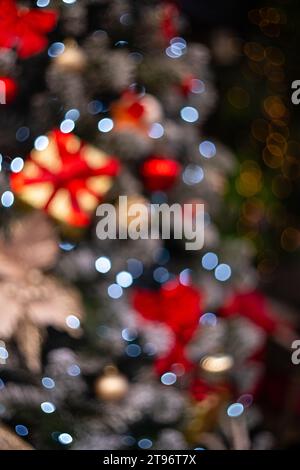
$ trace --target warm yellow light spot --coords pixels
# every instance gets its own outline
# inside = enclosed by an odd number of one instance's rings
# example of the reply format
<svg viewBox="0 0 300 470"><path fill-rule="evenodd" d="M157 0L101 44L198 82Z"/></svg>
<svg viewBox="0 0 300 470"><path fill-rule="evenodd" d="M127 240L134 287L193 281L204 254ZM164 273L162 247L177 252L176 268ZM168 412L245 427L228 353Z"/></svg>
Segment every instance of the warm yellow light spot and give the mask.
<svg viewBox="0 0 300 470"><path fill-rule="evenodd" d="M233 367L234 361L232 357L232 356L227 355L223 354L220 354L216 355L206 356L200 363L202 369L206 372L213 373L224 373L228 371Z"/></svg>
<svg viewBox="0 0 300 470"><path fill-rule="evenodd" d="M103 152L94 147L88 145L85 149L84 156L86 161L90 168L95 169L101 168L107 161L107 155Z"/></svg>
<svg viewBox="0 0 300 470"><path fill-rule="evenodd" d="M112 179L108 176L95 176L87 179L86 183L87 187L100 196L106 194L110 189L112 185Z"/></svg>
<svg viewBox="0 0 300 470"><path fill-rule="evenodd" d="M52 193L53 189L52 185L49 183L38 183L40 184L26 185L24 186L20 195L21 199L25 202L34 207L40 209L44 208L50 197Z"/></svg>

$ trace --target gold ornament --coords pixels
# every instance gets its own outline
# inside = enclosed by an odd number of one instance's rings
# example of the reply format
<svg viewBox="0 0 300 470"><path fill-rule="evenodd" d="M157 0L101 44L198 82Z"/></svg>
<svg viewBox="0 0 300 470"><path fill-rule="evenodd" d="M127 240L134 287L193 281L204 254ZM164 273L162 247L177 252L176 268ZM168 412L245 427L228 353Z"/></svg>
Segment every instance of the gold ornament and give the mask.
<svg viewBox="0 0 300 470"><path fill-rule="evenodd" d="M190 405L187 416L188 419L185 431L186 437L190 443L195 444L201 441L202 434L213 430L219 419L221 413L229 399L229 393L225 388L219 390L216 392L209 393L206 397L199 401L193 400Z"/></svg>
<svg viewBox="0 0 300 470"><path fill-rule="evenodd" d="M83 51L74 40L67 40L64 45L65 47L63 52L54 59L54 62L57 67L64 71L78 72L82 72L86 68L87 62L86 56Z"/></svg>
<svg viewBox="0 0 300 470"><path fill-rule="evenodd" d="M74 315L80 319L83 315L80 298L76 290L64 285L53 276L45 275L42 271L52 267L58 254L58 242L53 227L45 215L39 212L35 212L11 224L7 241L0 233L0 337L5 341L13 338L24 358L27 367L34 372L38 372L40 368L40 350L43 331L49 326L66 331L73 336L81 333L80 329L73 329L68 326L67 321L68 316Z"/></svg>
<svg viewBox="0 0 300 470"><path fill-rule="evenodd" d="M218 379L223 378L232 368L234 364L234 361L232 356L225 354L216 354L212 355L208 355L203 358L200 363L200 368L203 373L207 378Z"/></svg>
<svg viewBox="0 0 300 470"><path fill-rule="evenodd" d="M104 371L104 375L100 377L96 380L95 387L95 391L98 398L107 401L118 401L124 398L128 392L129 388L128 382L125 376L121 375L117 369L113 366L107 366Z"/></svg>
<svg viewBox="0 0 300 470"><path fill-rule="evenodd" d="M147 94L143 95L130 91L126 91L118 100L112 103L110 111L114 122L114 130L119 131L127 131L136 133L136 132L148 135L148 133L152 125L156 122L161 122L163 118L163 111L160 103L154 96Z"/></svg>

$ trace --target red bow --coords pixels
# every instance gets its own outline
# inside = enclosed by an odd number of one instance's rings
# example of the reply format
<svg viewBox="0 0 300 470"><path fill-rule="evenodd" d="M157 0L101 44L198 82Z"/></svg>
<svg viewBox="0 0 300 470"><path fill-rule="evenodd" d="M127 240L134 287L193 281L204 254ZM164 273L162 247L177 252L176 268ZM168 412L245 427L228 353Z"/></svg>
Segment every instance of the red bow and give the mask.
<svg viewBox="0 0 300 470"><path fill-rule="evenodd" d="M16 48L18 54L21 59L25 59L44 50L48 43L46 33L50 32L55 26L57 19L57 14L53 11L40 11L36 9L21 8L17 6L14 0L0 0L0 47L11 49Z"/></svg>
<svg viewBox="0 0 300 470"><path fill-rule="evenodd" d="M16 194L25 202L47 212L54 217L73 226L84 227L89 223L91 214L111 185L111 178L118 174L120 167L118 160L110 157L96 148L89 146L72 133L65 134L58 130L54 130L48 136L49 143L47 148L42 151L32 151L30 157L26 162L22 172L11 175L11 185Z"/></svg>
<svg viewBox="0 0 300 470"><path fill-rule="evenodd" d="M135 309L146 321L159 322L163 323L171 329L175 336L175 343L173 347L166 356L158 358L156 362L156 370L159 375L169 370L176 363L181 363L187 370L192 366L185 355L185 347L193 336L199 324L199 319L201 310L202 296L196 288L191 286L183 286L177 280L168 282L159 291L152 291L144 289L136 289L133 296L133 305Z"/></svg>

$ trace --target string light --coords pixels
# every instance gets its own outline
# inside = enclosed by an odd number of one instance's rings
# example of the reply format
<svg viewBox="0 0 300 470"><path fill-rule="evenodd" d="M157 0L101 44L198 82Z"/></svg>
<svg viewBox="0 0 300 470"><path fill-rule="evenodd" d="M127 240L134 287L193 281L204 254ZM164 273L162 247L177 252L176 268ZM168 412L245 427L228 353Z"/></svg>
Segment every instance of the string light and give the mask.
<svg viewBox="0 0 300 470"><path fill-rule="evenodd" d="M183 108L182 109L180 112L181 118L185 121L189 123L193 123L197 121L199 118L199 113L194 107L188 106Z"/></svg>
<svg viewBox="0 0 300 470"><path fill-rule="evenodd" d="M171 372L167 372L161 376L161 382L165 385L169 386L175 384L177 380L177 376L173 373Z"/></svg>
<svg viewBox="0 0 300 470"><path fill-rule="evenodd" d="M244 410L244 406L240 403L233 403L235 404L231 404L227 409L227 414L229 417L236 418L240 417L243 414Z"/></svg>
<svg viewBox="0 0 300 470"><path fill-rule="evenodd" d="M95 262L95 266L96 270L100 273L105 274L109 272L111 268L111 261L106 257L99 257Z"/></svg>
<svg viewBox="0 0 300 470"><path fill-rule="evenodd" d="M133 282L133 278L131 274L129 272L123 271L119 273L118 273L116 277L116 282L123 288L127 288L131 286Z"/></svg>
<svg viewBox="0 0 300 470"><path fill-rule="evenodd" d="M21 157L17 157L13 159L10 166L11 167L11 171L15 173L19 173L23 169L24 165L24 161Z"/></svg>
<svg viewBox="0 0 300 470"><path fill-rule="evenodd" d="M123 294L123 290L121 286L117 284L111 284L108 288L107 292L108 292L109 297L110 297L113 299L119 299Z"/></svg>
<svg viewBox="0 0 300 470"><path fill-rule="evenodd" d="M44 402L42 403L41 404L41 408L44 413L49 414L53 414L51 413L55 412L56 408L54 404L50 402Z"/></svg>
<svg viewBox="0 0 300 470"><path fill-rule="evenodd" d="M98 126L99 131L106 133L110 132L113 128L114 127L114 123L113 123L112 119L108 118L104 118L99 121Z"/></svg>
<svg viewBox="0 0 300 470"><path fill-rule="evenodd" d="M72 443L73 441L73 439L71 435L67 433L63 433L58 436L58 440L61 444L66 445L68 445Z"/></svg>
<svg viewBox="0 0 300 470"><path fill-rule="evenodd" d="M6 191L2 194L1 198L1 202L2 206L6 208L10 208L14 203L14 194L10 191Z"/></svg>

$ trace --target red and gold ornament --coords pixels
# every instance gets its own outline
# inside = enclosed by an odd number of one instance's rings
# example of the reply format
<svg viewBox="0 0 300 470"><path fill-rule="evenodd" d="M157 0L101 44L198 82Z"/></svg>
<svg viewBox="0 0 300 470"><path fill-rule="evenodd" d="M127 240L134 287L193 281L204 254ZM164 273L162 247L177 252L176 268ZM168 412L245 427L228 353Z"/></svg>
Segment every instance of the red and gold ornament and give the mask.
<svg viewBox="0 0 300 470"><path fill-rule="evenodd" d="M181 165L175 160L166 157L158 156L153 156L144 162L141 168L141 174L144 181L145 187L150 191L163 191L172 188L176 181L180 173L181 169Z"/></svg>
<svg viewBox="0 0 300 470"><path fill-rule="evenodd" d="M111 113L114 123L115 130L120 131L130 131L139 132L143 134L148 134L149 130L154 123L160 121L163 115L161 106L158 100L150 94L139 94L134 91L128 90L122 94L119 100L113 103L111 107Z"/></svg>
<svg viewBox="0 0 300 470"><path fill-rule="evenodd" d="M48 40L46 34L53 30L57 21L57 16L56 12L49 10L30 9L23 7L17 5L15 0L0 0L0 47L7 49L16 49L18 56L22 59L26 59L43 51L48 44Z"/></svg>
<svg viewBox="0 0 300 470"><path fill-rule="evenodd" d="M75 227L82 228L88 225L91 215L113 184L113 178L118 174L120 166L118 160L110 157L99 149L85 143L72 133L65 134L56 129L48 134L48 146L42 150L32 150L21 173L11 174L11 187L20 200L36 208L43 210L60 222Z"/></svg>

